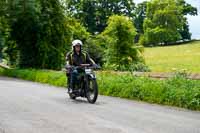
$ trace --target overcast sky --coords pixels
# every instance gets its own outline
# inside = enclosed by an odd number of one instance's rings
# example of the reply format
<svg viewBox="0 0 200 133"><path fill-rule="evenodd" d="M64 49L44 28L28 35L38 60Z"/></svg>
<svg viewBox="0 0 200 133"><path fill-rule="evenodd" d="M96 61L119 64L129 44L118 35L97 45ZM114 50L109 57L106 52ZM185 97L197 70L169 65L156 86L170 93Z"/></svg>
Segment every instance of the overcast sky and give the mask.
<svg viewBox="0 0 200 133"><path fill-rule="evenodd" d="M186 0L187 3L189 3L194 6L198 8L198 16L188 16L188 19L190 27L190 31L192 34L192 38L195 39L200 39L200 0ZM134 0L135 3L140 3L146 0Z"/></svg>

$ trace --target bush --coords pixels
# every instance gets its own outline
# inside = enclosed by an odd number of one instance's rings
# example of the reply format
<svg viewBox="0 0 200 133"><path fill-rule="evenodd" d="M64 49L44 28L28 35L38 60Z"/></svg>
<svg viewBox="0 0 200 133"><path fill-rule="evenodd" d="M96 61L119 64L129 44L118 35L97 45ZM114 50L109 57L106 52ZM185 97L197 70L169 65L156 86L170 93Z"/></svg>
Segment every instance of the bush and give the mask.
<svg viewBox="0 0 200 133"><path fill-rule="evenodd" d="M47 83L48 84L57 86L62 87L66 86L67 82L66 83L66 78L63 72L57 71L44 70L28 69L0 69L0 75L2 75L12 77L18 78L31 81L43 83Z"/></svg>
<svg viewBox="0 0 200 133"><path fill-rule="evenodd" d="M132 64L130 67L130 71L134 71L143 72L150 72L150 68L146 65L143 63L139 62L135 64Z"/></svg>
<svg viewBox="0 0 200 133"><path fill-rule="evenodd" d="M102 46L101 45L101 38L93 36L92 38L92 36L88 38L83 46L84 47L84 51L85 49L89 54L91 58L95 61L95 63L102 65L103 65L104 61L103 63L104 50Z"/></svg>
<svg viewBox="0 0 200 133"><path fill-rule="evenodd" d="M133 63L128 65L124 65L110 64L105 64L104 67L106 70L110 70L113 71L111 70L119 71L117 70L123 71L127 71L134 72L132 71L143 72L150 72L150 68L146 65L143 63L139 62L137 63Z"/></svg>
<svg viewBox="0 0 200 133"><path fill-rule="evenodd" d="M185 108L197 110L200 110L200 81L194 80L189 80L183 77L177 77L177 76L170 79L164 80L157 80L148 78L140 77L135 77L129 74L121 74L106 72L102 72L96 77L99 77L99 84L100 92L104 95L114 96L119 97L139 100L146 101L152 103L158 103L160 104L176 106Z"/></svg>
<svg viewBox="0 0 200 133"><path fill-rule="evenodd" d="M106 55L105 62L106 60L105 67L110 68L114 67L112 68L119 70L128 70L133 63L143 62L143 58L142 54L143 50L134 43L134 39L136 34L136 30L131 21L128 17L115 15L113 16L111 16L108 21L108 25L105 30L101 35L105 37L106 40L104 41L107 43L106 48L106 52L105 57Z"/></svg>

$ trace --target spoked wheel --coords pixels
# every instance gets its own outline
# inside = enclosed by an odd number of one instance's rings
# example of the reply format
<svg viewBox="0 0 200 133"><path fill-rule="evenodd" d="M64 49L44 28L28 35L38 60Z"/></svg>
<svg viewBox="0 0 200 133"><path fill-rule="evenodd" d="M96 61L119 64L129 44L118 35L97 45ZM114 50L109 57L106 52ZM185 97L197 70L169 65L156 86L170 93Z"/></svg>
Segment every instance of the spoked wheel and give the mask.
<svg viewBox="0 0 200 133"><path fill-rule="evenodd" d="M88 79L87 92L86 96L89 103L90 103L94 104L96 102L98 95L98 88L97 83L95 79Z"/></svg>

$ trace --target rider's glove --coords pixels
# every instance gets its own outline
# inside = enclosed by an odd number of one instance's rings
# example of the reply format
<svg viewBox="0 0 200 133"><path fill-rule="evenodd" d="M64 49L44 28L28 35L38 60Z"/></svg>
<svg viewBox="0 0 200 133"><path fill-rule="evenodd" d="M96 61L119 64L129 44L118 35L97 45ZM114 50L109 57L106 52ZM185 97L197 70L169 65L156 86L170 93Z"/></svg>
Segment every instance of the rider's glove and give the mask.
<svg viewBox="0 0 200 133"><path fill-rule="evenodd" d="M66 70L67 69L71 69L72 66L67 64L68 65L65 65Z"/></svg>
<svg viewBox="0 0 200 133"><path fill-rule="evenodd" d="M70 65L66 65L65 68L67 73L70 73L71 71L72 66Z"/></svg>

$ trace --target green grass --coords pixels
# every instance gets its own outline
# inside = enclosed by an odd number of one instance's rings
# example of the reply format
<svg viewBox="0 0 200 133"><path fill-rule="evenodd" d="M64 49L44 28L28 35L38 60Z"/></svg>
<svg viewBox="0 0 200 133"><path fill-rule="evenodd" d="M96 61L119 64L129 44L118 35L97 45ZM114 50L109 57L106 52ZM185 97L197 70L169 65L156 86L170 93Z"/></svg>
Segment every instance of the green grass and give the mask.
<svg viewBox="0 0 200 133"><path fill-rule="evenodd" d="M160 47L145 48L145 53L144 51L145 59L147 64L153 72L171 72L175 70L179 70L186 69L186 71L191 72L200 72L200 41L195 41L185 44L172 46Z"/></svg>
<svg viewBox="0 0 200 133"><path fill-rule="evenodd" d="M174 106L196 110L200 110L200 80L189 80L184 78L179 75L173 78L166 80L158 80L147 78L139 77L135 77L130 74L124 74L107 71L108 72L98 72L97 75L100 94L130 99L137 100L145 101L151 103L155 103L165 105L169 105ZM29 80L37 82L46 83L52 85L64 87L66 86L66 78L64 72L53 71L45 70L21 70L17 69L9 70L4 69L4 70L0 68L0 74L5 76L21 78L22 79Z"/></svg>
<svg viewBox="0 0 200 133"><path fill-rule="evenodd" d="M43 70L27 69L4 69L0 68L0 75L5 76L11 77L18 78L22 79L36 82L45 83L56 86L62 87L66 86L67 82L66 83L66 78L63 72L57 71Z"/></svg>

